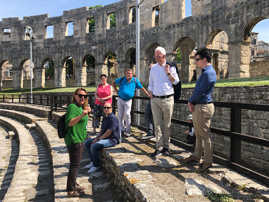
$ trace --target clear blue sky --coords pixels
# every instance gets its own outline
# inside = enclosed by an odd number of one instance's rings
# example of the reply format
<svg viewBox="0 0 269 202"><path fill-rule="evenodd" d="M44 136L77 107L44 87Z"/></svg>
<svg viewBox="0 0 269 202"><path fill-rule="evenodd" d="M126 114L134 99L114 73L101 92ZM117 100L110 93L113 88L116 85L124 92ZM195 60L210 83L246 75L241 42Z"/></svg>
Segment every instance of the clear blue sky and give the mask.
<svg viewBox="0 0 269 202"><path fill-rule="evenodd" d="M62 15L63 11L86 6L105 5L120 1L118 0L62 0L0 0L0 19L10 17L18 17L22 18L24 16L38 15L47 13L50 17ZM263 40L269 43L269 20L264 20L255 27L253 31L259 33L259 40ZM191 16L191 0L186 0L186 16Z"/></svg>

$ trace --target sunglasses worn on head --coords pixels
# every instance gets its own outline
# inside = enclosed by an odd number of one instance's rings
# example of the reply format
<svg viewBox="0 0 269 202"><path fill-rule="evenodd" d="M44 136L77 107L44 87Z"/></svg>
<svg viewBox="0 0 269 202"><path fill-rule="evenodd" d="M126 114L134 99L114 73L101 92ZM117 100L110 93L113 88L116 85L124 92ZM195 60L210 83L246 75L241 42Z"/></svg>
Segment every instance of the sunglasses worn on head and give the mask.
<svg viewBox="0 0 269 202"><path fill-rule="evenodd" d="M104 109L109 109L113 107L111 107L104 107Z"/></svg>
<svg viewBox="0 0 269 202"><path fill-rule="evenodd" d="M87 96L88 95L77 94L79 97L80 98L84 97L86 100Z"/></svg>

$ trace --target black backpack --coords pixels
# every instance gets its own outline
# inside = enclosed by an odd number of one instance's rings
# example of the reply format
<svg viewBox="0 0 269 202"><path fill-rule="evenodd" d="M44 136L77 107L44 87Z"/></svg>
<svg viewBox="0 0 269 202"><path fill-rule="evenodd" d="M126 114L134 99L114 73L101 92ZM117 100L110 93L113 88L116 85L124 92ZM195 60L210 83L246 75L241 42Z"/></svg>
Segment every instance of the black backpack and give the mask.
<svg viewBox="0 0 269 202"><path fill-rule="evenodd" d="M57 123L57 129L59 138L64 138L66 134L65 120L66 114L62 115L59 119Z"/></svg>
<svg viewBox="0 0 269 202"><path fill-rule="evenodd" d="M182 89L181 84L181 80L179 80L179 81L175 86L173 83L174 93L174 101L176 101L180 99L181 95L181 87ZM167 64L171 67L175 67L176 71L178 75L179 78L179 74L178 69L176 64L172 62L167 62Z"/></svg>

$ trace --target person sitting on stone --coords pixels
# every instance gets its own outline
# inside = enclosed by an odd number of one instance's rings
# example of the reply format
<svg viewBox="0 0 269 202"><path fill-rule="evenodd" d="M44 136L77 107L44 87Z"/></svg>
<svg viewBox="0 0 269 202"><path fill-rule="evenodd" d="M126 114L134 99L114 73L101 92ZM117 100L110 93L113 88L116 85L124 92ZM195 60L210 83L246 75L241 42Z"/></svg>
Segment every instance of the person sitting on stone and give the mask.
<svg viewBox="0 0 269 202"><path fill-rule="evenodd" d="M118 118L112 113L112 107L111 103L105 103L103 108L105 116L104 117L101 127L101 132L98 136L94 138L90 138L85 142L85 146L89 155L91 162L90 164L85 166L84 168L89 168L88 174L94 172L100 168L100 152L103 148L112 147L120 143L121 140L120 135L120 127Z"/></svg>

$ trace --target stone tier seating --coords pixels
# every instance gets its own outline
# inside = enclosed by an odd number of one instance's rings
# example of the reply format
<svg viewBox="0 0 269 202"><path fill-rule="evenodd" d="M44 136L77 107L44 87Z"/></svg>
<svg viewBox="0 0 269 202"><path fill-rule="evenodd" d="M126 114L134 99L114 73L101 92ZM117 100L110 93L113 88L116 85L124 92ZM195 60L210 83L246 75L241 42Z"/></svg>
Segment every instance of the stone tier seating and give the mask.
<svg viewBox="0 0 269 202"><path fill-rule="evenodd" d="M209 199L203 196L211 192L222 194L230 194L234 197L244 200L254 194L260 198L265 199L269 197L269 189L248 178L217 164L214 165L210 172L202 175L196 172L197 166L188 166L180 164L180 160L191 153L181 148L171 145L174 154L171 158L162 156L154 160L149 157L149 153L154 151L155 141L150 141L144 142L140 140L141 135L141 131L134 129L134 136L124 139L124 142L112 148L105 149L102 155L102 162L105 169L113 178L113 184L121 190L122 198L126 201L206 201ZM66 194L63 190L65 190L66 177L68 168L68 158L63 140L58 138L55 126L44 120L35 120L36 128L47 142L48 146L50 147L54 170L55 200L59 199L63 199ZM15 110L31 113L30 107L38 110L40 114L43 109L48 115L48 108L29 105L21 105L17 104L13 106L17 109ZM79 183L87 185L89 191L91 187L87 177L79 177ZM57 120L63 113L54 113L52 115L53 120ZM8 109L14 109L11 103L7 107L0 103L0 108ZM78 199L78 201L83 201L83 199ZM14 121L9 123L15 124Z"/></svg>
<svg viewBox="0 0 269 202"><path fill-rule="evenodd" d="M38 167L34 165L38 163L38 153L37 148L33 139L28 130L19 122L12 119L6 117L0 116L0 122L7 127L15 132L18 137L19 141L19 155L17 160L15 169L10 187L9 187L5 196L4 201L13 202L22 201L26 201L31 198L35 195L35 186L38 181Z"/></svg>

